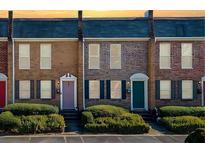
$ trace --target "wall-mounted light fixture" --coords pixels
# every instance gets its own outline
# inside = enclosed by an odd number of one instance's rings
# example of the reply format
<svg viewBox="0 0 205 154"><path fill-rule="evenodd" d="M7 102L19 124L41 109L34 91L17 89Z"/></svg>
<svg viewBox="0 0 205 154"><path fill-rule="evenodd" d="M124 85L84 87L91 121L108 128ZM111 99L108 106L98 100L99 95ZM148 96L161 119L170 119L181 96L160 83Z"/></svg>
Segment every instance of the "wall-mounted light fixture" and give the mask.
<svg viewBox="0 0 205 154"><path fill-rule="evenodd" d="M60 81L58 79L56 87L56 93L59 94L60 94Z"/></svg>
<svg viewBox="0 0 205 154"><path fill-rule="evenodd" d="M197 84L197 94L201 94L202 92L202 84L200 80Z"/></svg>
<svg viewBox="0 0 205 154"><path fill-rule="evenodd" d="M127 83L127 93L131 93L131 85L129 80Z"/></svg>

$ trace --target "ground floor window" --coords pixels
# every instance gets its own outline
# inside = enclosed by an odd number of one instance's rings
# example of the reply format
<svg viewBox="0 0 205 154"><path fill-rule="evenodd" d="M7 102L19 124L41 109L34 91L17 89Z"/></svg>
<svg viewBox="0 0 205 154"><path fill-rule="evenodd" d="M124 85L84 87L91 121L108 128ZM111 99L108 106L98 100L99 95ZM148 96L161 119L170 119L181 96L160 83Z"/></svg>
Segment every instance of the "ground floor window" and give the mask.
<svg viewBox="0 0 205 154"><path fill-rule="evenodd" d="M52 96L51 91L51 86L52 88L51 81L49 80L43 80L45 81L41 81L41 90L40 88L41 92L41 99L51 99Z"/></svg>
<svg viewBox="0 0 205 154"><path fill-rule="evenodd" d="M182 80L182 99L193 99L193 81L191 80Z"/></svg>
<svg viewBox="0 0 205 154"><path fill-rule="evenodd" d="M92 99L99 99L100 97L100 81L98 80L90 80L89 83L89 98Z"/></svg>
<svg viewBox="0 0 205 154"><path fill-rule="evenodd" d="M160 99L171 99L171 81L169 80L161 80L160 83Z"/></svg>
<svg viewBox="0 0 205 154"><path fill-rule="evenodd" d="M121 99L122 95L121 97L122 94L121 93L121 81L112 80L111 83L111 99Z"/></svg>
<svg viewBox="0 0 205 154"><path fill-rule="evenodd" d="M23 80L19 81L19 98L22 99L30 99L30 88L31 90L30 85L30 81L28 80Z"/></svg>

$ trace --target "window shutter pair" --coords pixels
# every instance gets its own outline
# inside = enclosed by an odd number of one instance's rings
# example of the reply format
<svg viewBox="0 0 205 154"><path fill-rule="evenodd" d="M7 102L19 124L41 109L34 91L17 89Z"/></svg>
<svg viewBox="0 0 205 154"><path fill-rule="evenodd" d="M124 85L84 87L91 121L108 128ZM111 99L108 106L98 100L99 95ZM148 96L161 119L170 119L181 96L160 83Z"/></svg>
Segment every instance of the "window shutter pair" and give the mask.
<svg viewBox="0 0 205 154"><path fill-rule="evenodd" d="M126 80L122 80L121 83L121 91L122 99L126 99ZM106 83L106 93L107 91L106 95L107 97L105 98L110 99L111 98L111 94L110 96L111 92L110 80L107 80Z"/></svg>
<svg viewBox="0 0 205 154"><path fill-rule="evenodd" d="M197 99L197 87L198 81L193 80L193 100ZM178 82L178 99L182 99L182 80L181 80L179 81Z"/></svg>
<svg viewBox="0 0 205 154"><path fill-rule="evenodd" d="M34 99L34 80L30 80L30 99ZM19 99L19 80L16 80L15 83L15 99Z"/></svg>
<svg viewBox="0 0 205 154"><path fill-rule="evenodd" d="M41 99L41 80L37 80L36 96L37 99ZM55 80L51 80L51 95L52 99L55 99L56 91Z"/></svg>
<svg viewBox="0 0 205 154"><path fill-rule="evenodd" d="M85 80L85 88L84 86L85 90L85 99L89 99L89 80ZM100 80L100 99L104 99L104 80Z"/></svg>

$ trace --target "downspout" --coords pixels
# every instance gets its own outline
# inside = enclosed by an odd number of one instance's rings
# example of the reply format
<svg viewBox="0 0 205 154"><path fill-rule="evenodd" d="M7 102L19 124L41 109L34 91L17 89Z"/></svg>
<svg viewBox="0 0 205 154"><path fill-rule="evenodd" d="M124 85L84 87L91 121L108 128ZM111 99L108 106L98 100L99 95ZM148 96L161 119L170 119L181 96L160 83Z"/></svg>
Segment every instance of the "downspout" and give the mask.
<svg viewBox="0 0 205 154"><path fill-rule="evenodd" d="M15 55L14 48L14 40L12 36L12 63L13 67L12 68L12 76L13 74L12 81L12 86L13 84L12 88L12 92L13 100L12 101L14 105L15 101L15 57L14 53Z"/></svg>
<svg viewBox="0 0 205 154"><path fill-rule="evenodd" d="M83 45L82 43L83 47L83 108L85 111L85 87L84 89L85 85L85 68L84 65L85 67L84 62L84 45L85 41L84 43L85 39L83 37Z"/></svg>

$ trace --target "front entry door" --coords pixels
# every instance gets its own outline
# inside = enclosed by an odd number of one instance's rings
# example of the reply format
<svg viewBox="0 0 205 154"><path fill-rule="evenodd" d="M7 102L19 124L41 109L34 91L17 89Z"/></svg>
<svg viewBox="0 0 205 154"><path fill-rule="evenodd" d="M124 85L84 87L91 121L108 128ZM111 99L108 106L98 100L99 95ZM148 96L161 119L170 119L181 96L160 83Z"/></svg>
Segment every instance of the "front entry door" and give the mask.
<svg viewBox="0 0 205 154"><path fill-rule="evenodd" d="M135 109L139 109L137 108L141 109L144 109L145 107L145 100L144 85L144 81L133 81L133 108Z"/></svg>
<svg viewBox="0 0 205 154"><path fill-rule="evenodd" d="M75 98L74 94L75 96L74 87L74 81L63 81L62 87L63 89L62 88L63 96L63 109L75 109L74 102L75 101L74 96Z"/></svg>
<svg viewBox="0 0 205 154"><path fill-rule="evenodd" d="M6 82L4 81L0 81L0 108L4 108L6 103Z"/></svg>
<svg viewBox="0 0 205 154"><path fill-rule="evenodd" d="M205 104L205 81L203 81L203 102L204 100L203 104Z"/></svg>

